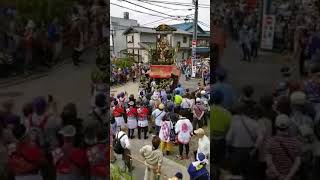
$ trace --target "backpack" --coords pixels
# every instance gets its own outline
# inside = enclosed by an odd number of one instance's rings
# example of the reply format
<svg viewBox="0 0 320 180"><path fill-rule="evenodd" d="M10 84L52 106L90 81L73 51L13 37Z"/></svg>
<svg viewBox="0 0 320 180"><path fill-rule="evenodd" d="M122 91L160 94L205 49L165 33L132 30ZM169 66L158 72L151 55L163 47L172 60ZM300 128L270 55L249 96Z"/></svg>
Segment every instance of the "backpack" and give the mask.
<svg viewBox="0 0 320 180"><path fill-rule="evenodd" d="M125 136L125 134L124 134L119 138L118 136L119 132L116 136L116 137L113 142L113 149L115 153L119 154L123 154L124 150L124 149L121 144L121 141L120 141L123 136Z"/></svg>

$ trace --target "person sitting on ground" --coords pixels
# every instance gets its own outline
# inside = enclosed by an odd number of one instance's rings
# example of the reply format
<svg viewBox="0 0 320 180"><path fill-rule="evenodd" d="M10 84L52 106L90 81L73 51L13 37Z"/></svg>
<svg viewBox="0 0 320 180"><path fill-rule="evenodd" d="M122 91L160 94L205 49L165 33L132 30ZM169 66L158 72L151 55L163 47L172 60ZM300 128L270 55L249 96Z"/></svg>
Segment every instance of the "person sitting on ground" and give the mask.
<svg viewBox="0 0 320 180"><path fill-rule="evenodd" d="M190 180L209 180L210 178L210 176L208 170L206 169L206 165L209 163L206 157L203 153L199 153L197 156L197 160L196 161L191 163L188 168L188 172L190 176Z"/></svg>

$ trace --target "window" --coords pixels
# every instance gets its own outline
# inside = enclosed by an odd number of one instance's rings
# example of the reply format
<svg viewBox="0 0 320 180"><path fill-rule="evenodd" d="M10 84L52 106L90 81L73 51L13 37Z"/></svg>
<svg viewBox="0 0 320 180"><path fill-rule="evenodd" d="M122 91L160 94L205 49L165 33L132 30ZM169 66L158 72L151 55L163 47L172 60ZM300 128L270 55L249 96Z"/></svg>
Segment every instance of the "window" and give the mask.
<svg viewBox="0 0 320 180"><path fill-rule="evenodd" d="M177 47L180 48L181 46L181 42L179 40L177 43Z"/></svg>
<svg viewBox="0 0 320 180"><path fill-rule="evenodd" d="M187 43L187 37L185 35L183 38L183 43Z"/></svg>
<svg viewBox="0 0 320 180"><path fill-rule="evenodd" d="M128 35L127 38L127 43L133 43L133 35Z"/></svg>

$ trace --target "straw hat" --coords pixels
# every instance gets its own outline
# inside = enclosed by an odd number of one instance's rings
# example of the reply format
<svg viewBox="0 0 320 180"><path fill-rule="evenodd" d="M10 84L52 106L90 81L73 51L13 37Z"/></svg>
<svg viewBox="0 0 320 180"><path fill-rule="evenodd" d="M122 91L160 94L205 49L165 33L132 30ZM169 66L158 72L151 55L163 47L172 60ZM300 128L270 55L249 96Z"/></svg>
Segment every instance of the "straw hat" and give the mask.
<svg viewBox="0 0 320 180"><path fill-rule="evenodd" d="M205 135L205 131L201 128L198 129L193 132L198 135Z"/></svg>
<svg viewBox="0 0 320 180"><path fill-rule="evenodd" d="M164 104L161 103L159 106L159 109L162 109L160 110L164 109Z"/></svg>

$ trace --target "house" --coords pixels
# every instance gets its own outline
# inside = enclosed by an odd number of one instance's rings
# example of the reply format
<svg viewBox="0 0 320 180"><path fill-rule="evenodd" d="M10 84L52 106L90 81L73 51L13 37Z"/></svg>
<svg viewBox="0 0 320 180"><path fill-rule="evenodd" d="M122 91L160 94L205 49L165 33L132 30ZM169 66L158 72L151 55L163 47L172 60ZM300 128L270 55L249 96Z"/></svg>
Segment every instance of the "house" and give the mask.
<svg viewBox="0 0 320 180"><path fill-rule="evenodd" d="M137 20L135 20L129 19L129 13L127 12L125 12L123 18L115 17L111 17L110 34L110 41L111 41L110 45L110 49L113 55L114 56L119 58L120 57L124 57L126 52L127 45L126 36L123 36L123 32L127 29L132 26L138 26L138 24Z"/></svg>
<svg viewBox="0 0 320 180"><path fill-rule="evenodd" d="M148 53L150 49L154 49L156 46L157 36L157 32L154 28L134 26L127 29L123 34L126 38L127 46L127 53L134 56L137 62L141 62L148 63L149 61L149 53ZM191 55L190 42L190 37L192 37L191 33L177 28L177 31L173 31L172 34L168 34L167 36L170 46L178 49L176 56L176 61L180 61L187 58Z"/></svg>
<svg viewBox="0 0 320 180"><path fill-rule="evenodd" d="M196 52L198 56L206 58L209 57L210 45L210 31L204 31L198 24L197 29L197 45ZM189 32L192 34L193 32L193 22L185 22L185 23L170 25L171 26L181 30ZM192 37L191 35L191 40L188 41L192 42ZM192 46L190 42L190 47Z"/></svg>

